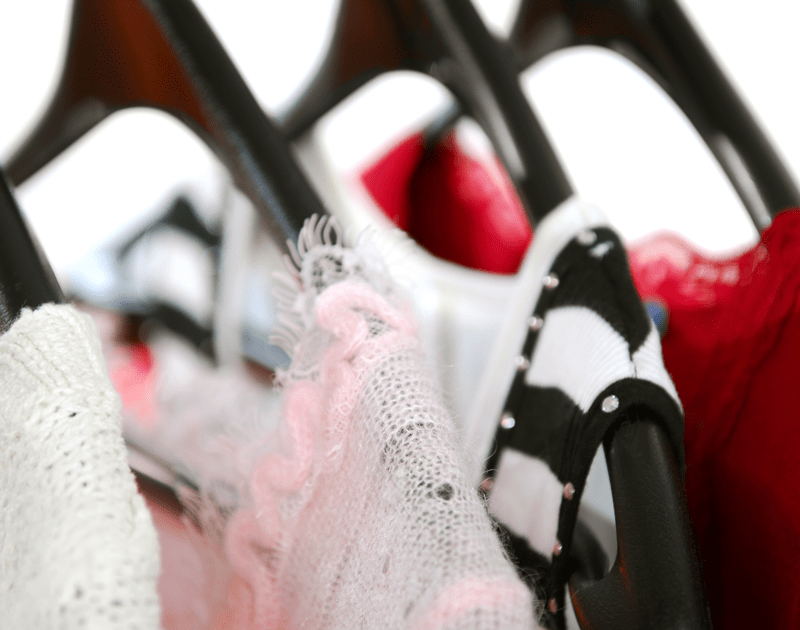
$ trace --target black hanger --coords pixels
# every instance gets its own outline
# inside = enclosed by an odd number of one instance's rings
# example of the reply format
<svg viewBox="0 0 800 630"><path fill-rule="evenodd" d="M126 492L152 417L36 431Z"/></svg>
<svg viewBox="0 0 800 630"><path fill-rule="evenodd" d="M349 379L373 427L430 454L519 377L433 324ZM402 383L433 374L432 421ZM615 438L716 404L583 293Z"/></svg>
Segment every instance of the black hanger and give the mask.
<svg viewBox="0 0 800 630"><path fill-rule="evenodd" d="M147 236L165 227L171 227L181 232L198 244L204 246L212 254L214 269L214 282L218 282L218 270L221 241L221 235L211 231L198 219L196 210L190 199L183 195L177 195L165 213L129 237L116 252L116 259L121 261ZM148 320L153 320L188 341L200 352L212 360L216 360L213 343L213 330L204 326L182 310L162 298L154 298L147 303L144 311L126 304L118 312L125 314L136 328Z"/></svg>
<svg viewBox="0 0 800 630"><path fill-rule="evenodd" d="M159 108L179 118L209 144L233 175L236 182L257 206L280 247L288 239L295 241L305 218L326 213L316 193L306 182L279 130L264 114L207 23L190 0L75 0L65 65L56 93L33 133L8 161L7 169L10 180L19 185L115 110L136 106Z"/></svg>
<svg viewBox="0 0 800 630"><path fill-rule="evenodd" d="M210 231L198 217L196 208L190 199L183 194L179 194L171 202L166 212L126 239L124 243L117 252L117 258L123 258L144 237L164 227L171 227L185 233L206 247L213 250L219 248L221 244L221 237L218 231Z"/></svg>
<svg viewBox="0 0 800 630"><path fill-rule="evenodd" d="M613 495L618 547L617 557L609 573L600 580L576 572L570 581L570 592L576 615L583 630L688 629L711 629L700 563L682 482L682 475L661 425L643 412L633 412L605 439L604 446Z"/></svg>
<svg viewBox="0 0 800 630"><path fill-rule="evenodd" d="M604 46L623 54L651 75L681 108L703 138L726 173L758 228L763 230L777 213L786 208L800 206L800 189L753 116L707 48L676 0L523 0L509 39L519 68L527 67L549 53L572 45L591 44Z"/></svg>
<svg viewBox="0 0 800 630"><path fill-rule="evenodd" d="M533 222L572 195L572 188L525 96L519 88L516 68L511 62L511 53L488 32L471 4L458 0L344 0L341 6L333 41L322 67L306 92L281 122L282 128L292 139L302 133L321 116L353 91L382 72L399 69L408 69L427 74L440 81L452 91L465 111L474 117L485 129L516 186Z"/></svg>
<svg viewBox="0 0 800 630"><path fill-rule="evenodd" d="M64 303L64 297L60 287L46 259L28 229L4 173L0 169L0 335L8 330L24 308L34 309L46 303Z"/></svg>

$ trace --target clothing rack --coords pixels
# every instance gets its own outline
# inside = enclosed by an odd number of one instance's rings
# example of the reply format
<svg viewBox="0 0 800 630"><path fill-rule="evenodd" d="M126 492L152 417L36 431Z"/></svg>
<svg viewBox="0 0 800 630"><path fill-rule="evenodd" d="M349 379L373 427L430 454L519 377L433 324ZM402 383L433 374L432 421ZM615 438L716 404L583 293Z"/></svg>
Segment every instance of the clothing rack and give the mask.
<svg viewBox="0 0 800 630"><path fill-rule="evenodd" d="M131 105L163 108L191 127L215 150L258 209L279 244L296 240L305 219L327 211L295 161L283 136L298 137L332 106L377 73L406 66L425 72L446 84L457 97L460 108L483 124L535 223L574 194L567 177L518 84L518 69L563 46L591 42L621 50L654 75L687 113L731 179L759 228L784 207L800 204L800 193L779 158L674 1L650 1L635 11L625 2L525 2L507 44L492 37L468 0L391 1L351 0L343 4L333 45L321 73L298 104L281 123L283 131L263 113L213 33L190 0L149 0L132 4L76 0L66 69L52 103L30 138L8 162L7 173L19 185L112 112ZM577 577L571 584L572 600L583 628L709 627L700 568L682 488L681 470L666 433L651 416L632 411L605 436L605 449L614 496L619 554L611 573L596 582ZM0 330L6 330L24 308L65 301L53 275L26 228L7 182L0 182ZM99 23L121 29L134 22L156 36L159 48L98 49L90 36ZM154 95L149 84L137 84L130 68L143 64L150 72L166 59L180 87L174 94ZM119 55L123 90L114 92L85 73L88 60L101 53ZM367 11L389 41L400 42L393 56L382 41L359 41L356 17Z"/></svg>

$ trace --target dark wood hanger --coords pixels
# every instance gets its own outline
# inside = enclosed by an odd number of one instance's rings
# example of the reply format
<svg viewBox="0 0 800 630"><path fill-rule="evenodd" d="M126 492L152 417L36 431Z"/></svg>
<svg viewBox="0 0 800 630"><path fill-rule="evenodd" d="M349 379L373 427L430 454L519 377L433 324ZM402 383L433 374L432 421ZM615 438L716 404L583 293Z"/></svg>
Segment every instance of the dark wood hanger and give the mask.
<svg viewBox="0 0 800 630"><path fill-rule="evenodd" d="M12 182L19 185L110 114L126 107L144 106L165 110L189 126L212 148L232 174L236 182L257 206L280 246L288 239L295 240L305 218L326 212L322 204L293 159L280 131L265 115L201 14L190 0L75 0L65 64L55 95L31 136L25 141L8 161L7 172Z"/></svg>
<svg viewBox="0 0 800 630"><path fill-rule="evenodd" d="M302 133L322 115L363 84L383 72L401 69L413 70L433 76L451 90L464 110L482 125L514 182L532 221L536 222L572 195L572 187L530 105L519 87L516 69L512 63L510 51L490 34L471 4L462 0L345 0L341 6L333 40L321 69L303 96L280 123L288 136L295 137Z"/></svg>

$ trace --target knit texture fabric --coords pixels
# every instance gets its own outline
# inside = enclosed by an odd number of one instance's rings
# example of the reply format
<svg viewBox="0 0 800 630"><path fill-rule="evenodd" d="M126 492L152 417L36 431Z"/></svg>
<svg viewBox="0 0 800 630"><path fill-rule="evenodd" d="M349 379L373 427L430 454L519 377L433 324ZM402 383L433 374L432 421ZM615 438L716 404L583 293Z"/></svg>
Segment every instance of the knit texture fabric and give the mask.
<svg viewBox="0 0 800 630"><path fill-rule="evenodd" d="M126 462L126 451L121 434L120 403L107 375L97 334L89 317L66 305L44 305L34 312L27 309L0 341L0 543L0 629L89 628L149 629L159 627L159 606L155 587L159 572L159 550L153 523Z"/></svg>
<svg viewBox="0 0 800 630"><path fill-rule="evenodd" d="M249 589L233 580L230 593L239 610L230 627L285 628L323 628L506 629L535 627L536 610L532 597L505 556L486 509L470 479L458 431L425 364L410 313L368 240L346 247L335 222L310 221L302 231L289 274L283 275L278 297L283 324L280 342L293 358L289 371L282 375L284 406L275 448L256 464L250 480L251 505L235 512L226 529L226 549L232 565Z"/></svg>

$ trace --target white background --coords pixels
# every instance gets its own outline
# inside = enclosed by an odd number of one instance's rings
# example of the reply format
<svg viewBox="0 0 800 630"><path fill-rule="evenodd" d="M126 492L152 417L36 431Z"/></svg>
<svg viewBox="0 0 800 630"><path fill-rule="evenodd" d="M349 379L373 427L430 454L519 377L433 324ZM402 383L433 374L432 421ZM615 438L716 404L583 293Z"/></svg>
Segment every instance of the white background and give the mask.
<svg viewBox="0 0 800 630"><path fill-rule="evenodd" d="M753 241L756 235L727 181L682 115L639 71L607 51L578 50L556 55L525 74L523 82L583 196L602 205L629 240L659 229L678 230L702 248L722 252ZM132 110L114 115L16 192L21 204L59 275L101 242L156 213L176 191L186 187L213 195L218 166L207 149L179 124L159 112ZM795 40L800 4L789 0L742 1L684 0L684 4L796 173L800 172L800 124L796 112L796 80L800 51ZM273 114L284 110L300 93L324 54L336 8L331 0L251 1L241 0L199 0L201 8L265 109ZM68 0L16 2L5 0L0 5L0 57L3 61L0 107L0 159L7 157L43 109L60 69L69 15ZM324 134L330 153L344 172L360 168L428 117L442 91L425 81L408 75L384 80L366 96L354 99L327 123ZM481 10L498 33L507 28L515 7L509 0L483 0Z"/></svg>

